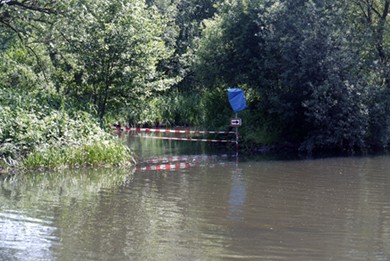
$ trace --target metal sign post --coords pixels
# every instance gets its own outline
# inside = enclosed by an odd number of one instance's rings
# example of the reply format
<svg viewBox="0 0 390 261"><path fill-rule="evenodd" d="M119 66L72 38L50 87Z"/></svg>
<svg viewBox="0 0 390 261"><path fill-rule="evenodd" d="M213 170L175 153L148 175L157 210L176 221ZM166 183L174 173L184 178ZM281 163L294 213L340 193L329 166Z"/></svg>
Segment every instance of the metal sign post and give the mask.
<svg viewBox="0 0 390 261"><path fill-rule="evenodd" d="M229 102L234 112L236 117L231 119L231 123L230 125L231 127L235 127L236 131L235 130L236 138L236 148L238 152L238 139L239 137L238 128L242 123L241 119L236 116L238 116L237 114L238 112L247 108L245 99L245 95L243 91L241 89L237 88L230 88L232 89L228 89L228 96Z"/></svg>
<svg viewBox="0 0 390 261"><path fill-rule="evenodd" d="M233 127L235 127L236 144L236 148L238 149L238 144L239 136L238 127L242 125L242 121L241 118L238 118L238 114L236 111L235 118L231 118L230 122L230 126Z"/></svg>
<svg viewBox="0 0 390 261"><path fill-rule="evenodd" d="M238 124L236 127L236 149L238 152L239 145L238 141L239 137L238 128ZM236 113L236 119L238 117L238 113ZM241 120L239 121L240 123L241 126Z"/></svg>

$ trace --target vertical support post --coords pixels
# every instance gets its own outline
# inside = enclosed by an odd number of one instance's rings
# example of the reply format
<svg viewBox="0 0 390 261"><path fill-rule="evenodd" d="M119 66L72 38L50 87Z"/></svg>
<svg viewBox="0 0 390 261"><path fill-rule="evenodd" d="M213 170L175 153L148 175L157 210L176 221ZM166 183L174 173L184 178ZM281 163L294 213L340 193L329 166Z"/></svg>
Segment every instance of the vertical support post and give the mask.
<svg viewBox="0 0 390 261"><path fill-rule="evenodd" d="M238 126L236 126L236 132L235 130L236 134L235 133L236 137L236 149L238 153L238 151L239 146L238 139L239 139ZM235 117L238 118L238 114L237 111Z"/></svg>

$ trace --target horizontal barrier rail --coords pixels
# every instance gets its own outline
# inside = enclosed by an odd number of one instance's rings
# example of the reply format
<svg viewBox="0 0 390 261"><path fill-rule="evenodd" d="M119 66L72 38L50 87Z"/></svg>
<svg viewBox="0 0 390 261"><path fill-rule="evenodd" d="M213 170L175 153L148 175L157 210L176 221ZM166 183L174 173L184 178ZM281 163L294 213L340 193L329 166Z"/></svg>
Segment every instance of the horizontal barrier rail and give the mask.
<svg viewBox="0 0 390 261"><path fill-rule="evenodd" d="M141 136L139 137L153 139L170 140L183 141L200 142L219 143L236 143L236 141L234 140L230 140L212 139L204 139L186 138L168 137L149 136Z"/></svg>
<svg viewBox="0 0 390 261"><path fill-rule="evenodd" d="M154 133L170 133L189 134L235 134L235 132L233 131L208 131L188 130L181 130L167 129L163 129L143 128L139 128L125 127L121 127L123 128L119 128L123 131L143 132Z"/></svg>

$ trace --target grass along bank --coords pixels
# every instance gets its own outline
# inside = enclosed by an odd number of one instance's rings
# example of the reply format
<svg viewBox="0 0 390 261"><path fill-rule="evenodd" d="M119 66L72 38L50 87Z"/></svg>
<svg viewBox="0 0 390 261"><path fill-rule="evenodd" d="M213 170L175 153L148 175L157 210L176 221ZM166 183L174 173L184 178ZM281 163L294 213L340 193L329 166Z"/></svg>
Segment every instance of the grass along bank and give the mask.
<svg viewBox="0 0 390 261"><path fill-rule="evenodd" d="M69 168L88 166L127 166L133 164L133 158L130 149L99 127L97 120L88 113L62 98L54 93L36 90L30 92L19 90L0 88L0 172L4 173L17 170Z"/></svg>

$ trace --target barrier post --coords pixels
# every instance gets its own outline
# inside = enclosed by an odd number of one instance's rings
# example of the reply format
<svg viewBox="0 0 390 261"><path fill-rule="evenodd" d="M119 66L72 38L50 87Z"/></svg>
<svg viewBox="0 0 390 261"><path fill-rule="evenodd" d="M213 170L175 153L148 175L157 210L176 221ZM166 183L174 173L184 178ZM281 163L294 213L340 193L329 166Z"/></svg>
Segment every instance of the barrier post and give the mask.
<svg viewBox="0 0 390 261"><path fill-rule="evenodd" d="M238 126L236 126L236 148L238 152L239 144L239 142L238 144L239 140L239 137ZM238 114L236 111L236 118L238 118Z"/></svg>
<svg viewBox="0 0 390 261"><path fill-rule="evenodd" d="M236 138L236 146L237 152L239 147L238 142L238 136L239 138L238 127L241 126L241 122L242 123L241 119L236 116L238 116L238 112L247 108L245 99L245 95L243 91L239 88L232 88L228 89L228 99L230 104L232 108L235 113L236 118L232 119L231 120L231 127L236 127L236 132L235 130Z"/></svg>
<svg viewBox="0 0 390 261"><path fill-rule="evenodd" d="M242 122L242 120L236 116L238 115L236 111L235 116L235 118L231 118L230 122L230 126L233 127L235 127L235 138L236 148L238 151L239 145L239 136L238 127L241 126Z"/></svg>

